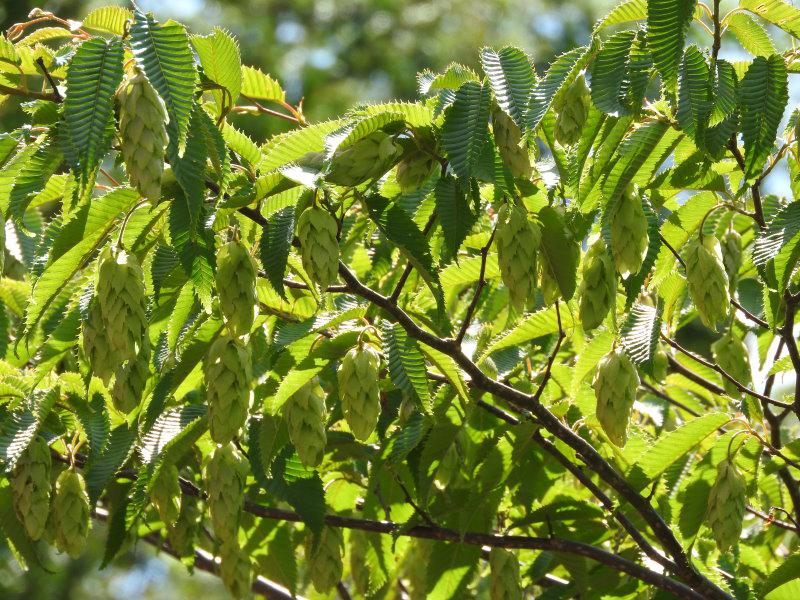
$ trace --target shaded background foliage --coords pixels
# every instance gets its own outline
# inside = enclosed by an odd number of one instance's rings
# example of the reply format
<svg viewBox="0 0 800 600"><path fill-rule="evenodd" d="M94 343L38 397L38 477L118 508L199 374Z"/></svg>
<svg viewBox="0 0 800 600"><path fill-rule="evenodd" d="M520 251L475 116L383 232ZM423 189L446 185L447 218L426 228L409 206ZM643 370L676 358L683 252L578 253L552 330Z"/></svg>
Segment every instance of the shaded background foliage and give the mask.
<svg viewBox="0 0 800 600"><path fill-rule="evenodd" d="M593 22L611 6L612 0L438 0L401 2L396 0L299 0L144 0L137 3L161 19L175 18L186 24L193 32L203 34L218 24L230 30L240 42L243 63L257 66L276 77L286 89L290 103L304 99L304 110L310 119L318 120L338 115L357 102L413 98L417 95L415 74L427 67L438 72L453 60L477 68L480 46L516 45L527 50L540 73L553 57L588 40ZM192 577L173 559L160 560L145 542L129 550L125 557L103 571L96 571L102 555L105 532L100 526L93 528L93 542L79 561L59 556L55 575L23 574L0 539L0 596L3 600L139 598L153 600L181 597L202 597L208 600L229 598L218 578L198 571ZM25 20L31 9L38 7L62 16L79 18L95 7L128 2L70 0L8 0L0 4L0 28L4 31L14 23ZM259 140L284 126L280 120L237 115L231 120ZM0 106L0 130L19 125L20 111Z"/></svg>

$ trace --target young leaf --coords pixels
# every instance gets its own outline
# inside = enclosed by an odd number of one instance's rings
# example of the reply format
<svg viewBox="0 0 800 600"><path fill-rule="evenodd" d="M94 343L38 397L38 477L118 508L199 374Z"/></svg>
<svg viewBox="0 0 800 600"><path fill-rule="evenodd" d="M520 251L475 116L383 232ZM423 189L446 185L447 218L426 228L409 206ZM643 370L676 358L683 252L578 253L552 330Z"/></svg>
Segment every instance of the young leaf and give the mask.
<svg viewBox="0 0 800 600"><path fill-rule="evenodd" d="M63 149L79 181L84 185L88 183L109 147L113 133L113 100L115 92L123 77L123 49L121 41L117 38L107 41L100 38L90 38L79 46L67 70L67 94L64 102Z"/></svg>
<svg viewBox="0 0 800 600"><path fill-rule="evenodd" d="M647 33L648 45L651 51L655 65L665 83L669 87L673 87L678 69L678 65L682 54L687 30L692 20L697 0L647 0Z"/></svg>
<svg viewBox="0 0 800 600"><path fill-rule="evenodd" d="M489 88L474 82L467 82L458 89L454 101L445 112L445 120L442 130L442 144L450 161L451 167L458 177L467 178L473 175L487 139L489 116Z"/></svg>
<svg viewBox="0 0 800 600"><path fill-rule="evenodd" d="M535 76L528 57L522 50L507 45L498 51L491 48L484 48L481 52L481 61L483 68L486 73L498 104L514 121L520 128L524 129L526 124L524 118L527 111L529 97L535 82Z"/></svg>
<svg viewBox="0 0 800 600"><path fill-rule="evenodd" d="M261 235L259 250L261 261L264 267L267 278L274 289L280 294L282 298L286 298L283 281L286 270L287 262L294 233L295 215L295 207L287 207L278 211L269 217L267 225Z"/></svg>
<svg viewBox="0 0 800 600"><path fill-rule="evenodd" d="M740 101L742 117L742 134L745 152L745 174L748 180L752 180L759 176L775 141L777 133L788 99L787 72L783 57L779 55L773 55L767 58L759 56L754 59L741 82L740 91Z"/></svg>

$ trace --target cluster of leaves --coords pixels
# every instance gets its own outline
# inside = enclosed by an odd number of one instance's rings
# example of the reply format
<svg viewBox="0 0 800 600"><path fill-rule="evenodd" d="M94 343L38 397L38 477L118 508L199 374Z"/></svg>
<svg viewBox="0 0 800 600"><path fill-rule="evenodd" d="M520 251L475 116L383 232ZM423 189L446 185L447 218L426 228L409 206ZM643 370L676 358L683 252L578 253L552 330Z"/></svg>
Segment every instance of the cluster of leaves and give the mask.
<svg viewBox="0 0 800 600"><path fill-rule="evenodd" d="M782 133L789 75L800 68L795 52L777 52L766 24L800 37L800 11L782 0L745 0L727 16L694 0L625 0L597 24L589 45L569 51L538 76L523 51L510 47L481 50L482 75L460 65L418 75L420 101L357 106L337 120L309 124L271 76L241 63L236 42L225 30L192 37L182 25L118 7L96 9L79 23L39 12L0 39L0 93L6 103L20 100L29 124L0 136L0 209L6 221L6 262L0 284L4 358L0 370L0 526L22 565L48 567L46 543L28 538L15 502L15 470L34 440L46 440L54 458L52 479L64 468L80 471L94 517L107 519L106 565L137 535L200 568L217 569L209 557L223 550L222 576L229 584L231 531L215 531L203 507L228 491L204 467L219 450L209 434L207 398L233 383L204 381L204 356L233 326L217 285L217 249L232 236L259 259L256 318L241 337L248 350L247 420L226 452L246 457L245 504L232 537L254 568L253 589L326 594L337 579L360 595L374 597L511 597L524 591L556 597L792 598L798 582L797 536L800 529L799 447L793 440L800 399L780 397L784 371L800 372L794 324L799 298L800 219L794 198L761 196L760 185L778 163L787 165L796 196L800 172L796 112ZM103 326L93 319L99 258L123 250L140 264L148 311L144 346L152 349L138 405L122 413L114 400L117 375L100 374L86 349L87 332ZM147 148L164 168L160 197L143 199L127 179L129 142L118 126L117 88L140 72L165 106L166 149ZM614 265L623 245L644 242L632 272L610 273L612 302L596 328L580 321L588 293L587 241ZM323 390L325 449L320 465L305 465L284 414L288 402ZM342 376L341 366L366 339L379 357L379 416L374 431L351 428L348 401L354 393L368 402L375 383ZM291 121L298 127L259 144L234 128L228 116L242 110ZM608 426L602 375L612 360L629 366L620 392L636 400ZM187 543L178 545L163 490L198 509ZM498 230L514 206L537 245L499 256L516 245ZM645 223L646 241L620 238L619 206L634 200ZM310 206L337 225L334 249L316 226L302 227ZM718 56L722 38L737 39L753 59L731 63ZM692 25L713 34L709 50L685 45ZM338 280L319 283L330 259L338 258ZM699 278L694 254L699 246L712 248ZM563 115L582 125L574 141L564 134ZM508 290L521 277L532 284L526 298ZM705 274L725 277L721 292Z"/></svg>

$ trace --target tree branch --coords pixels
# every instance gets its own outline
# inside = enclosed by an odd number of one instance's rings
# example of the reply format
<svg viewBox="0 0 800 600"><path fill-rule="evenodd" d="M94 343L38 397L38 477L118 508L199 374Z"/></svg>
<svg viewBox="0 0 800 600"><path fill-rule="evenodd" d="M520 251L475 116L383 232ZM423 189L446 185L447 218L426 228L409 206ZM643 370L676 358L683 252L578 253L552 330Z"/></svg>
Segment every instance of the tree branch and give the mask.
<svg viewBox="0 0 800 600"><path fill-rule="evenodd" d="M481 263L478 281L474 294L465 314L464 319L456 339L456 343L461 345L471 323L475 311L479 302L481 293L486 283L485 278L486 266L488 258L488 254L492 244L496 230L495 226L485 246L481 248Z"/></svg>

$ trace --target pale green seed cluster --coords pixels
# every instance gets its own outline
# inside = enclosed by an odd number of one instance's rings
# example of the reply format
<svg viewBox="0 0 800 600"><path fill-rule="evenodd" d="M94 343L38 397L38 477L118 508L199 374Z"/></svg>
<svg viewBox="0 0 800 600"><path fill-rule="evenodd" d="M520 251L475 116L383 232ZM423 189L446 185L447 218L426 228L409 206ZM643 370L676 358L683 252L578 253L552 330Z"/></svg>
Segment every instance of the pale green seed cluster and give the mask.
<svg viewBox="0 0 800 600"><path fill-rule="evenodd" d="M111 343L108 337L108 333L103 324L99 302L95 296L89 303L87 318L82 321L82 345L84 353L94 375L108 382L118 365L111 347Z"/></svg>
<svg viewBox="0 0 800 600"><path fill-rule="evenodd" d="M730 286L732 292L736 289L739 278L739 271L742 265L744 252L742 242L741 235L734 230L729 230L724 233L721 242L721 250L723 262Z"/></svg>
<svg viewBox="0 0 800 600"><path fill-rule="evenodd" d="M150 376L150 349L145 336L142 348L134 359L129 360L117 369L112 394L112 399L115 409L127 414L133 411L142 401L147 382Z"/></svg>
<svg viewBox="0 0 800 600"><path fill-rule="evenodd" d="M245 460L234 444L228 443L214 448L205 470L206 491L208 495L207 501L213 528L218 538L223 541L235 541L237 538L248 468Z"/></svg>
<svg viewBox="0 0 800 600"><path fill-rule="evenodd" d="M411 193L420 188L431 175L437 164L434 158L421 150L413 150L403 157L397 165L396 178L398 184L403 193Z"/></svg>
<svg viewBox="0 0 800 600"><path fill-rule="evenodd" d="M580 139L583 128L587 120L591 103L590 93L582 73L565 91L559 100L556 110L558 116L556 122L554 134L557 141L563 146L571 146L577 143Z"/></svg>
<svg viewBox="0 0 800 600"><path fill-rule="evenodd" d="M290 438L302 463L309 467L316 467L321 463L327 442L326 429L326 423L327 413L325 403L325 394L319 382L318 378L314 377L290 397L283 406L283 410Z"/></svg>
<svg viewBox="0 0 800 600"><path fill-rule="evenodd" d="M508 288L512 305L518 310L522 310L527 302L534 294L536 282L536 256L541 240L541 233L537 225L528 220L526 208L518 205L514 207L503 206L499 212L495 240L498 256L498 261L503 282Z"/></svg>
<svg viewBox="0 0 800 600"><path fill-rule="evenodd" d="M198 504L198 500L191 496L183 496L180 502L180 511L177 519L172 526L168 528L168 537L170 545L180 556L188 556L192 554L196 535L198 527L202 518L202 512Z"/></svg>
<svg viewBox="0 0 800 600"><path fill-rule="evenodd" d="M169 463L163 465L152 484L151 493L151 499L158 513L160 520L167 526L173 525L178 519L180 514L182 497L178 469L174 464Z"/></svg>
<svg viewBox="0 0 800 600"><path fill-rule="evenodd" d="M83 476L71 468L61 473L57 479L51 509L51 520L49 524L55 545L58 550L66 553L73 558L80 556L86 544L90 525L90 510L89 501Z"/></svg>
<svg viewBox="0 0 800 600"><path fill-rule="evenodd" d="M748 357L748 352L744 342L730 331L729 331L710 346L716 363L720 367L740 383L745 386L749 386L751 382L751 369ZM723 384L726 391L729 395L737 395L741 393L737 387L727 379L723 377Z"/></svg>
<svg viewBox="0 0 800 600"><path fill-rule="evenodd" d="M353 187L372 179L376 179L388 171L400 157L402 153L402 149L389 134L382 131L376 131L350 145L335 152L332 158L326 180L337 185Z"/></svg>
<svg viewBox="0 0 800 600"><path fill-rule="evenodd" d="M342 408L346 420L351 431L356 438L362 441L368 439L376 427L380 413L380 393L379 376L380 356L375 348L369 344L364 344L348 351L341 361L337 375Z"/></svg>
<svg viewBox="0 0 800 600"><path fill-rule="evenodd" d="M688 243L684 253L684 260L686 267L687 286L701 320L707 327L714 328L716 324L726 318L730 308L729 283L723 262L719 242L714 236L704 235L701 241L699 237L693 239Z"/></svg>
<svg viewBox="0 0 800 600"><path fill-rule="evenodd" d="M597 240L589 249L584 258L579 294L580 298L579 314L584 330L588 331L600 326L614 304L616 293L616 278L612 261L602 240Z"/></svg>
<svg viewBox="0 0 800 600"><path fill-rule="evenodd" d="M338 227L336 221L329 212L319 206L310 206L301 213L297 225L297 233L301 246L301 256L303 267L310 278L324 290L336 279L338 269L339 251L337 236Z"/></svg>
<svg viewBox="0 0 800 600"><path fill-rule="evenodd" d="M640 381L635 367L626 353L620 348L616 348L603 357L598 363L592 385L595 391L597 417L606 434L613 443L620 447L624 446L627 440L627 431L631 413Z"/></svg>
<svg viewBox="0 0 800 600"><path fill-rule="evenodd" d="M219 444L226 444L234 438L246 421L248 412L250 383L252 378L251 357L249 349L238 340L223 334L212 344L207 353L203 365L204 378L206 385L206 398L208 406L209 429L212 439Z"/></svg>
<svg viewBox="0 0 800 600"><path fill-rule="evenodd" d="M42 437L37 436L19 458L15 465L10 478L10 484L15 510L29 537L33 540L37 540L41 538L46 526L50 510L51 468L51 458L49 446Z"/></svg>
<svg viewBox="0 0 800 600"><path fill-rule="evenodd" d="M520 576L519 563L514 553L503 548L493 547L490 552L489 558L490 568L490 600L522 600L522 595Z"/></svg>
<svg viewBox="0 0 800 600"><path fill-rule="evenodd" d="M155 202L161 198L161 184L164 162L164 152L168 141L167 130L168 114L164 103L142 72L138 70L124 81L119 91L120 113L119 129L121 136L121 151L130 181L143 197Z"/></svg>
<svg viewBox="0 0 800 600"><path fill-rule="evenodd" d="M332 590L342 578L343 566L342 556L344 543L341 531L336 528L325 526L317 537L309 531L306 538L305 553L311 580L315 589L320 593L326 593Z"/></svg>
<svg viewBox="0 0 800 600"><path fill-rule="evenodd" d="M644 212L641 197L629 187L611 206L609 218L611 237L611 251L617 271L624 277L638 272L643 263L648 244L648 222Z"/></svg>
<svg viewBox="0 0 800 600"><path fill-rule="evenodd" d="M741 535L744 515L746 507L746 481L736 467L732 459L726 459L719 463L717 470L717 477L709 493L707 511L707 521L719 549L725 551L737 543Z"/></svg>
<svg viewBox="0 0 800 600"><path fill-rule="evenodd" d="M370 569L367 561L370 541L367 533L359 530L351 530L349 538L349 558L350 574L354 584L355 590L361 597L367 597L370 590Z"/></svg>
<svg viewBox="0 0 800 600"><path fill-rule="evenodd" d="M510 171L514 178L526 180L530 180L533 174L533 169L528 149L520 129L510 116L497 107L492 113L492 126L495 142L501 158Z"/></svg>
<svg viewBox="0 0 800 600"><path fill-rule="evenodd" d="M146 301L143 271L136 257L122 249L106 247L99 257L96 290L102 324L117 364L135 358L142 347L147 328Z"/></svg>
<svg viewBox="0 0 800 600"><path fill-rule="evenodd" d="M256 313L257 300L256 291L256 283L257 269L255 263L246 246L240 241L232 241L223 245L219 250L217 257L216 286L219 297L220 308L228 328L233 336L243 336L248 334L252 328Z"/></svg>
<svg viewBox="0 0 800 600"><path fill-rule="evenodd" d="M428 596L428 568L431 555L433 548L433 541L419 538L413 538L410 543L404 558L403 566L403 570L405 578L405 584L410 600L425 600Z"/></svg>
<svg viewBox="0 0 800 600"><path fill-rule="evenodd" d="M242 550L237 541L224 541L220 546L220 577L232 597L238 600L247 596L250 591L252 580L252 562L248 553Z"/></svg>

